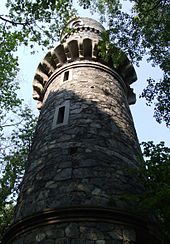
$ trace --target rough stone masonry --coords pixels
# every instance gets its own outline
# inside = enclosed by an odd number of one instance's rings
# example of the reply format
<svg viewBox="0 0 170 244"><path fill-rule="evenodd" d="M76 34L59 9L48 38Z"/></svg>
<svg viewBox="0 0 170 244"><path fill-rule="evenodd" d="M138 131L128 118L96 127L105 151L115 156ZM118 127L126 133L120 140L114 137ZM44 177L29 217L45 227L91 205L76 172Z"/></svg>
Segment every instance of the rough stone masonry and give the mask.
<svg viewBox="0 0 170 244"><path fill-rule="evenodd" d="M5 236L3 243L22 244L31 244L35 243L46 244L134 244L159 243L154 233L153 227L142 213L137 213L137 203L126 196L142 194L144 190L139 180L133 172L140 166L141 153L130 110L129 104L135 104L135 95L129 85L136 80L136 72L126 56L122 51L122 62L115 66L112 58L107 62L102 59L98 48L101 38L101 34L104 29L98 22L89 18L75 18L68 23L69 31L62 34L61 43L48 52L37 68L33 83L33 98L37 100L37 107L41 110L32 146L15 212L14 223Z"/></svg>

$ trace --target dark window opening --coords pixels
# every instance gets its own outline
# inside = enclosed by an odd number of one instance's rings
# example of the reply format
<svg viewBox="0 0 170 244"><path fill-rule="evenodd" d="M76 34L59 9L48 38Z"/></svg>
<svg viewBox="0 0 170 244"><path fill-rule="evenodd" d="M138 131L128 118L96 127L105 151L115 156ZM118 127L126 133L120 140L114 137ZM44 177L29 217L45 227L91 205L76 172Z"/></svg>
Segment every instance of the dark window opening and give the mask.
<svg viewBox="0 0 170 244"><path fill-rule="evenodd" d="M65 110L65 106L61 107L60 107L58 111L57 125L58 124L60 124L64 122L64 116Z"/></svg>
<svg viewBox="0 0 170 244"><path fill-rule="evenodd" d="M77 147L71 147L70 150L70 155L76 154L78 149Z"/></svg>
<svg viewBox="0 0 170 244"><path fill-rule="evenodd" d="M63 81L67 81L69 78L69 71L66 71L64 74L64 76Z"/></svg>
<svg viewBox="0 0 170 244"><path fill-rule="evenodd" d="M82 26L81 23L81 21L75 21L72 25L72 27L78 27Z"/></svg>

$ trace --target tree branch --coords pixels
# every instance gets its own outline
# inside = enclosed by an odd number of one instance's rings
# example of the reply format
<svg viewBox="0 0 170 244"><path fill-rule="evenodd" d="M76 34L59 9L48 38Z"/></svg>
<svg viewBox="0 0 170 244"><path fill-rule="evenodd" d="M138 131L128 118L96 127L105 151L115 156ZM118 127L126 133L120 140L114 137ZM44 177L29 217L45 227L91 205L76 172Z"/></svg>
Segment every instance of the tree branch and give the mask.
<svg viewBox="0 0 170 244"><path fill-rule="evenodd" d="M158 0L154 6L150 9L146 12L148 12L152 11L160 5L161 5L161 0ZM166 0L165 0L164 5L166 2Z"/></svg>
<svg viewBox="0 0 170 244"><path fill-rule="evenodd" d="M13 124L9 124L1 125L2 129L4 127L16 126L20 124L23 120L22 118L22 120L18 122Z"/></svg>
<svg viewBox="0 0 170 244"><path fill-rule="evenodd" d="M0 19L6 22L10 23L15 26L18 25L26 25L29 23L27 22L23 22L25 23L19 22L15 22L11 20L4 18L3 15L0 15Z"/></svg>
<svg viewBox="0 0 170 244"><path fill-rule="evenodd" d="M55 37L54 39L52 35L48 34L44 31L42 27L41 27L37 24L35 22L35 24L37 27L38 28L44 33L44 35L48 36L50 38L54 41L56 41Z"/></svg>

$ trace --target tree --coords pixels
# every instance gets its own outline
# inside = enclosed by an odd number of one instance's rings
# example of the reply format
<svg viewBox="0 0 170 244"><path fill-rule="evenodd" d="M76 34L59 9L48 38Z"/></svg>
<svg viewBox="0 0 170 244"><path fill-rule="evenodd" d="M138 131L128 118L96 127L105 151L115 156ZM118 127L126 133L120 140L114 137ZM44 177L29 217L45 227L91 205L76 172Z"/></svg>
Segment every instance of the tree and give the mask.
<svg viewBox="0 0 170 244"><path fill-rule="evenodd" d="M157 218L161 224L163 232L168 240L170 240L170 208L169 204L170 200L170 148L166 147L164 142L160 142L160 143L156 145L151 141L149 142L143 142L142 145L143 151L143 155L145 159L143 166L140 171L144 180L144 184L146 189L146 195L142 196L141 203L142 207L151 212L154 213Z"/></svg>
<svg viewBox="0 0 170 244"><path fill-rule="evenodd" d="M21 110L21 106L19 106L20 111L17 111L17 117L14 123L9 124L4 126L10 126L11 130L6 132L5 131L1 132L0 158L0 234L0 238L7 226L11 223L13 214L13 210L19 190L19 186L24 173L25 167L27 161L27 157L30 150L32 138L36 122L36 117L33 115L31 110L26 106Z"/></svg>
<svg viewBox="0 0 170 244"><path fill-rule="evenodd" d="M148 84L142 93L142 97L145 97L148 105L149 105L153 102L155 103L154 116L160 124L163 120L168 128L170 125L170 88L169 71L170 57L168 47L169 35L169 19L170 5L167 0L146 0L142 1L136 0L137 1L130 0L133 4L132 13L130 14L112 8L109 4L110 1L104 1L108 7L104 9L104 4L100 15L103 17L102 13L107 13L107 18L104 18L104 21L107 21L109 26L108 33L110 44L118 47L125 52L133 63L139 64L145 54L147 57L147 61L151 63L154 66L159 66L163 73L163 77L160 81L156 81L148 77Z"/></svg>
<svg viewBox="0 0 170 244"><path fill-rule="evenodd" d="M12 222L12 220L14 212L14 208L13 204L7 204L2 208L0 208L0 241L1 239L2 238L5 231ZM0 242L1 244L1 240Z"/></svg>
<svg viewBox="0 0 170 244"><path fill-rule="evenodd" d="M149 105L153 102L155 102L155 109L154 116L158 122L165 121L168 128L170 125L170 81L169 77L170 73L170 58L168 45L170 33L169 28L169 19L170 5L167 0L148 1L144 1L136 1L135 9L138 14L138 18L136 20L138 27L142 29L142 33L144 37L142 43L146 50L146 54L148 55L148 61L152 61L153 66L158 65L162 69L163 73L163 77L160 81L156 81L151 78L148 79L148 84L146 88L142 93L142 97L145 97Z"/></svg>
<svg viewBox="0 0 170 244"><path fill-rule="evenodd" d="M21 105L21 100L17 98L17 94L16 91L19 87L19 85L16 81L16 76L19 69L18 66L18 57L16 56L16 52L21 45L29 46L34 53L33 46L36 42L43 47L47 46L57 39L60 34L60 29L59 27L63 25L63 18L66 22L70 16L69 13L71 14L71 6L66 2L62 1L57 4L57 1L38 1L37 3L30 1L24 1L20 0L14 1L8 0L6 1L7 13L5 14L1 13L0 16L0 68L1 75L0 80L0 113L1 119L3 119L5 115L5 111L10 111L8 110L15 109L20 103ZM56 31L52 31L55 29Z"/></svg>

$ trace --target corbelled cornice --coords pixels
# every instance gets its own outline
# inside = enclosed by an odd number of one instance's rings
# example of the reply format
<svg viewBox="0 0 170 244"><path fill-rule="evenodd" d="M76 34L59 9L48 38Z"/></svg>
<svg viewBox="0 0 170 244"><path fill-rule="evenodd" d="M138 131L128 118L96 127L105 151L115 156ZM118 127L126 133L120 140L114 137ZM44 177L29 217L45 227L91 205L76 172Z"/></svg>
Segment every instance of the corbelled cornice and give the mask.
<svg viewBox="0 0 170 244"><path fill-rule="evenodd" d="M69 63L80 60L89 60L102 63L108 66L116 71L122 78L127 86L128 90L131 92L129 85L135 81L136 81L136 74L133 66L130 62L126 55L122 51L122 59L121 63L115 66L111 58L110 58L109 62L106 62L102 59L98 49L99 42L101 39L100 34L102 30L102 26L98 23L96 26L92 27L93 21L90 22L89 27L87 25L91 19L87 18L80 18L75 20L77 24L76 25L73 31L68 33L62 36L62 43L56 46L48 52L44 58L39 64L36 71L33 82L33 98L39 102L37 106L39 109L41 108L44 95L44 89L45 85L53 73L62 66ZM83 26L83 19L87 20ZM74 21L71 21L72 25L74 24ZM78 21L81 23L79 27ZM94 23L97 23L95 20Z"/></svg>

